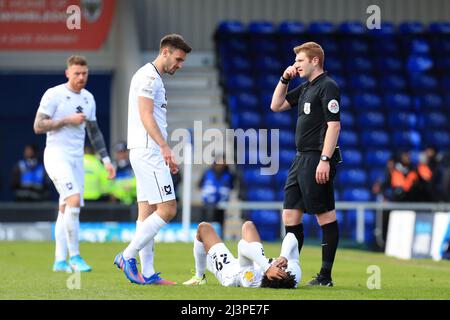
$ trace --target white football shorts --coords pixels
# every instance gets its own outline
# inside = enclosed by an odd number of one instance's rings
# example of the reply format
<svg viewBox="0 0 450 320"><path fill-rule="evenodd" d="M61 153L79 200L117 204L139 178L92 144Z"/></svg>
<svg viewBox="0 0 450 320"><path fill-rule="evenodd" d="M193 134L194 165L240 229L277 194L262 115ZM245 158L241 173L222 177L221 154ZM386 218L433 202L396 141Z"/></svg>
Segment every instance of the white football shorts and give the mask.
<svg viewBox="0 0 450 320"><path fill-rule="evenodd" d="M172 178L170 172L169 166L165 162L159 150L143 148L130 149L130 161L136 178L137 202L147 201L150 204L155 204L169 201L175 199L175 192Z"/></svg>
<svg viewBox="0 0 450 320"><path fill-rule="evenodd" d="M44 165L47 173L54 184L56 189L59 194L59 205L65 204L65 200L66 198L75 194L80 194L80 205L84 207L83 191L84 193L84 170L83 157L69 157L64 154L64 150L46 148L44 152Z"/></svg>
<svg viewBox="0 0 450 320"><path fill-rule="evenodd" d="M225 245L224 243L217 243L210 248L207 255L207 269L214 274L218 281L224 286L233 286L235 287L240 286L240 268L238 260L236 259Z"/></svg>

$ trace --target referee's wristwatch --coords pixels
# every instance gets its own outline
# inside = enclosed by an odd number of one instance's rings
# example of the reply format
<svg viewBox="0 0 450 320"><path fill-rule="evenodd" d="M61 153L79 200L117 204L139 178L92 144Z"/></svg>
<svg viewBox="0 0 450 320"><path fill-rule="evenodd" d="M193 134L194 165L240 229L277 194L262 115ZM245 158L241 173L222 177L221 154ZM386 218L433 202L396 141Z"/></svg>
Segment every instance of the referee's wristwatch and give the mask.
<svg viewBox="0 0 450 320"><path fill-rule="evenodd" d="M321 161L325 161L329 162L330 161L330 157L329 157L325 155L321 155L320 159Z"/></svg>
<svg viewBox="0 0 450 320"><path fill-rule="evenodd" d="M286 85L289 84L290 79L287 79L282 76L280 78L280 82Z"/></svg>

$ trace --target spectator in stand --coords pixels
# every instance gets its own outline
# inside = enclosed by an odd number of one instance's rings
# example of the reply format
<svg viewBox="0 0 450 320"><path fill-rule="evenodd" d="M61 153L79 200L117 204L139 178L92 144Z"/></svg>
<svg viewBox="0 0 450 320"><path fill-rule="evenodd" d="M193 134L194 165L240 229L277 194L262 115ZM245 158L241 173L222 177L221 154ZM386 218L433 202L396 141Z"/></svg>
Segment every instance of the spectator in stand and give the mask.
<svg viewBox="0 0 450 320"><path fill-rule="evenodd" d="M439 164L439 166L442 177L440 185L441 185L441 195L440 200L446 202L450 202L450 150L446 152L445 152Z"/></svg>
<svg viewBox="0 0 450 320"><path fill-rule="evenodd" d="M417 168L418 177L417 188L417 195L418 197L416 201L427 202L435 201L439 201L440 195L439 185L440 175L438 166L439 164L437 153L437 150L433 147L428 147L420 154L419 161Z"/></svg>
<svg viewBox="0 0 450 320"><path fill-rule="evenodd" d="M118 201L125 204L129 205L133 204L136 200L136 180L129 158L129 151L125 142L119 142L115 147L115 160L114 165L116 169L116 176L113 182L113 185L111 189L111 196L114 201Z"/></svg>
<svg viewBox="0 0 450 320"><path fill-rule="evenodd" d="M391 177L391 173L394 169L395 165L395 160L396 159L392 158L387 161L385 171L383 176L377 179L372 187L372 193L376 195L378 200L387 201L391 201L392 199Z"/></svg>
<svg viewBox="0 0 450 320"><path fill-rule="evenodd" d="M203 173L202 177L198 184L199 190L200 188L204 205L203 210L203 220L211 222L211 221L215 221L219 222L223 231L224 223L224 219L225 211L217 206L219 202L228 201L232 190L234 186L234 176L230 171L228 166L226 163L225 155L221 154L222 155L216 155L213 165Z"/></svg>
<svg viewBox="0 0 450 320"><path fill-rule="evenodd" d="M401 152L399 159L400 160L395 163L394 167L391 171L390 178L390 185L393 191L392 198L393 201L401 201L405 202L412 201L417 201L418 197L419 187L418 189L419 176L415 167L412 165L409 152Z"/></svg>
<svg viewBox="0 0 450 320"><path fill-rule="evenodd" d="M14 194L14 200L19 202L42 201L49 200L49 181L44 169L43 163L39 159L38 155L39 151L37 145L27 144L24 148L23 159L19 160L13 168L11 180L11 188Z"/></svg>
<svg viewBox="0 0 450 320"><path fill-rule="evenodd" d="M84 150L85 152L83 160L84 168L84 189L83 196L85 200L89 202L104 201L109 201L110 182L108 178L108 171L104 167L100 160L96 156L93 148L89 145L85 145Z"/></svg>

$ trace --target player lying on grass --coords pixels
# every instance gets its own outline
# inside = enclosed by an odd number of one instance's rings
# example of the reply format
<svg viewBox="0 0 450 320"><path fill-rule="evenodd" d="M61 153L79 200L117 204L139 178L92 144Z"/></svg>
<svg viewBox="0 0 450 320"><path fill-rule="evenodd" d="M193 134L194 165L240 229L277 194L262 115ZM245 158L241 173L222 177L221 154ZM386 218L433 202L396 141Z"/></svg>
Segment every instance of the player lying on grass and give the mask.
<svg viewBox="0 0 450 320"><path fill-rule="evenodd" d="M299 264L298 243L295 237L292 233L288 233L283 240L280 257L276 259L269 259L265 256L263 247L257 230L255 226L252 222L248 221L242 225L242 239L238 244L238 259L235 258L209 223L203 222L199 224L193 250L195 260L196 274L189 280L183 283L185 285L202 285L207 283L205 272L206 268L215 275L217 279L223 286L248 287L291 288L296 288L301 278L301 269Z"/></svg>

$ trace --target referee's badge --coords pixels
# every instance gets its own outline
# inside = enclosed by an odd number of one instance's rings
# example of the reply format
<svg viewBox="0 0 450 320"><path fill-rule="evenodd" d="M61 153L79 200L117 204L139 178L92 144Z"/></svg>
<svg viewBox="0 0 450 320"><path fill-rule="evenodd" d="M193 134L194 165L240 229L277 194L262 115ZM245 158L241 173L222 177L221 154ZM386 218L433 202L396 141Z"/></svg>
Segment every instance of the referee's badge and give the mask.
<svg viewBox="0 0 450 320"><path fill-rule="evenodd" d="M328 105L328 109L331 113L335 114L339 112L339 104L337 100L335 99L331 99L333 100L329 101Z"/></svg>
<svg viewBox="0 0 450 320"><path fill-rule="evenodd" d="M306 114L310 114L311 110L310 105L312 104L307 102L305 103L304 104L304 113Z"/></svg>

